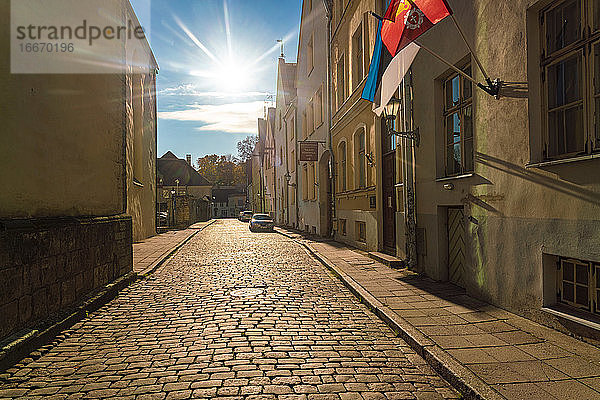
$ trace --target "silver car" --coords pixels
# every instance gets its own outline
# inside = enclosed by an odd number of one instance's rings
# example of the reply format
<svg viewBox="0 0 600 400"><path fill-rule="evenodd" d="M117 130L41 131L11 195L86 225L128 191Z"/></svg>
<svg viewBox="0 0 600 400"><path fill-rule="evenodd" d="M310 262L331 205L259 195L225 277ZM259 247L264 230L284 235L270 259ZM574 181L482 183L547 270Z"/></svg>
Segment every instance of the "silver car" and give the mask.
<svg viewBox="0 0 600 400"><path fill-rule="evenodd" d="M249 228L251 232L263 231L267 231L272 232L274 229L274 222L270 215L266 214L254 214L249 224Z"/></svg>

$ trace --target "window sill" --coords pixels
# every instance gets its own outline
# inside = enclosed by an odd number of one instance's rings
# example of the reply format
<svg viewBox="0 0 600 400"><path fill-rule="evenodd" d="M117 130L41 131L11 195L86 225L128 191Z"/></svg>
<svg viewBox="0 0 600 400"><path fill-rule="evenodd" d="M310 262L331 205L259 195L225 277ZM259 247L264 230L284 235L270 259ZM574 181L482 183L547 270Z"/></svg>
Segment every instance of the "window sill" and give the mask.
<svg viewBox="0 0 600 400"><path fill-rule="evenodd" d="M461 179L464 179L472 177L476 174L473 173L469 173L465 174L453 176L438 178L437 177L436 182L443 182Z"/></svg>
<svg viewBox="0 0 600 400"><path fill-rule="evenodd" d="M575 314L583 314L583 312L578 312L574 310L568 310L566 306L562 306L562 304L558 304L550 306L541 308L542 311L550 314L570 321L583 326L596 330L600 331L600 318L596 321L584 318ZM591 319L595 316L590 315Z"/></svg>
<svg viewBox="0 0 600 400"><path fill-rule="evenodd" d="M540 168L544 167L564 164L595 159L600 158L600 154L591 154L589 155L579 156L567 158L548 161L539 162L535 163L530 163L526 164L525 168Z"/></svg>

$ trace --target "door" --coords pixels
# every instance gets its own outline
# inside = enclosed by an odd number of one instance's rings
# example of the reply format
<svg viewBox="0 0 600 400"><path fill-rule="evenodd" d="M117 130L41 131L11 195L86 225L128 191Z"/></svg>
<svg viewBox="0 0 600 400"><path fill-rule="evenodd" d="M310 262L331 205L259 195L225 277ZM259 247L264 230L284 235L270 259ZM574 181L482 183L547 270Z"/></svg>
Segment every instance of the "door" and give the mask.
<svg viewBox="0 0 600 400"><path fill-rule="evenodd" d="M391 255L396 255L396 195L395 191L396 175L396 155L395 136L386 134L388 128L382 122L382 140L383 158L382 162L383 190L383 251Z"/></svg>
<svg viewBox="0 0 600 400"><path fill-rule="evenodd" d="M465 273L465 227L464 212L462 208L448 208L448 259L449 281L461 287L464 287Z"/></svg>

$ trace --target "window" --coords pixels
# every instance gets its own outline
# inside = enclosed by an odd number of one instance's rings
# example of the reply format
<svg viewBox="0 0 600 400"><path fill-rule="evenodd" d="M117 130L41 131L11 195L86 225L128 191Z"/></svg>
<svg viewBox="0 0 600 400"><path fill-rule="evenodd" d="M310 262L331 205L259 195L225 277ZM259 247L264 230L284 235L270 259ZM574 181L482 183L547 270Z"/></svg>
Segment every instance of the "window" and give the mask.
<svg viewBox="0 0 600 400"><path fill-rule="evenodd" d="M307 117L307 113L305 109L302 114L302 137L303 139L307 138L308 134Z"/></svg>
<svg viewBox="0 0 600 400"><path fill-rule="evenodd" d="M356 237L358 241L362 242L366 242L366 223L362 221L357 221L356 224Z"/></svg>
<svg viewBox="0 0 600 400"><path fill-rule="evenodd" d="M295 125L294 118L291 118L289 127L289 131L290 135L289 134L290 140L293 140L295 136Z"/></svg>
<svg viewBox="0 0 600 400"><path fill-rule="evenodd" d="M364 75L364 62L363 58L364 54L363 43L363 37L362 24L360 24L356 30L352 37L352 76L353 90L356 89L362 80Z"/></svg>
<svg viewBox="0 0 600 400"><path fill-rule="evenodd" d="M296 162L295 153L295 151L296 150L292 149L290 154L289 167L289 171L291 172L295 172Z"/></svg>
<svg viewBox="0 0 600 400"><path fill-rule="evenodd" d="M314 47L313 36L311 36L307 45L307 75L311 75L310 74L314 68Z"/></svg>
<svg viewBox="0 0 600 400"><path fill-rule="evenodd" d="M600 150L600 42L598 34L600 30L600 3L596 0L570 0L558 2L541 12L540 18L543 38L542 42L541 72L544 89L544 108L545 128L543 158L548 160L591 153Z"/></svg>
<svg viewBox="0 0 600 400"><path fill-rule="evenodd" d="M344 55L342 54L338 59L336 66L336 104L338 110L343 103L346 97L345 82L345 70Z"/></svg>
<svg viewBox="0 0 600 400"><path fill-rule="evenodd" d="M345 219L340 219L340 231L341 235L346 236L347 234L347 220Z"/></svg>
<svg viewBox="0 0 600 400"><path fill-rule="evenodd" d="M315 167L314 162L312 162L308 164L308 199L313 200L316 198L315 181L316 177L315 176Z"/></svg>
<svg viewBox="0 0 600 400"><path fill-rule="evenodd" d="M444 113L445 129L445 176L451 176L473 171L473 147L472 94L472 83L459 74L454 74L444 81L445 101ZM472 74L470 65L462 69L470 76Z"/></svg>
<svg viewBox="0 0 600 400"><path fill-rule="evenodd" d="M317 129L323 122L323 118L322 95L322 87L320 87L315 94L313 103L314 111L314 121L315 129Z"/></svg>
<svg viewBox="0 0 600 400"><path fill-rule="evenodd" d="M363 127L360 131L355 134L355 147L356 151L355 156L355 168L357 179L357 185L360 189L366 187L366 146L366 139L365 130Z"/></svg>
<svg viewBox="0 0 600 400"><path fill-rule="evenodd" d="M312 8L312 0L307 0L306 3L306 12L309 13L311 12Z"/></svg>
<svg viewBox="0 0 600 400"><path fill-rule="evenodd" d="M314 109L313 100L311 99L308 104L307 107L306 114L307 112L307 131L308 135L311 135L314 131L315 127L314 118Z"/></svg>
<svg viewBox="0 0 600 400"><path fill-rule="evenodd" d="M388 128L387 124L391 122L392 126L392 129L397 131L397 117L389 117L386 122L386 118L381 118L381 128L383 133L382 148L383 155L396 150L397 144L397 136L392 134L388 134Z"/></svg>
<svg viewBox="0 0 600 400"><path fill-rule="evenodd" d="M339 163L340 167L339 174L339 182L338 186L340 191L343 192L347 190L347 153L346 142L341 142L339 146L339 152L338 150L339 158Z"/></svg>
<svg viewBox="0 0 600 400"><path fill-rule="evenodd" d="M303 165L302 185L303 190L302 197L304 201L308 200L308 181L309 183L308 176L308 168L307 163Z"/></svg>
<svg viewBox="0 0 600 400"><path fill-rule="evenodd" d="M559 302L564 303L573 307L595 313L600 315L600 265L592 262L566 258L559 258L558 265L559 272L558 277L559 284L558 289L557 298Z"/></svg>

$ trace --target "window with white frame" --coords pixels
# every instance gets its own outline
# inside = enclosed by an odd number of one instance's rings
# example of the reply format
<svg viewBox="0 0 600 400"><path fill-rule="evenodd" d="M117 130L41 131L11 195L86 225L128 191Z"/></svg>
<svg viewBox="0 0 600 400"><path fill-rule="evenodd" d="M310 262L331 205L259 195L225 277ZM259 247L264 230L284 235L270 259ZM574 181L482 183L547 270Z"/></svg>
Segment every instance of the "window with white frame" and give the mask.
<svg viewBox="0 0 600 400"><path fill-rule="evenodd" d="M457 73L452 73L444 82L444 89L445 99L444 110L445 176L452 176L458 175L473 171L474 167L473 158L473 118L472 95L472 83L462 75ZM462 68L467 75L471 76L471 67L468 65Z"/></svg>
<svg viewBox="0 0 600 400"><path fill-rule="evenodd" d="M310 74L314 68L314 38L315 37L311 36L308 42L307 47L307 75L311 75Z"/></svg>
<svg viewBox="0 0 600 400"><path fill-rule="evenodd" d="M316 198L315 182L315 167L314 162L310 162L308 165L308 199L313 200Z"/></svg>
<svg viewBox="0 0 600 400"><path fill-rule="evenodd" d="M356 177L356 183L358 188L362 188L366 187L366 138L365 129L361 128L355 135L355 157L354 161Z"/></svg>
<svg viewBox="0 0 600 400"><path fill-rule="evenodd" d="M344 54L342 53L338 59L336 65L336 76L337 80L336 85L336 106L338 110L345 100L346 96L345 73L345 69Z"/></svg>
<svg viewBox="0 0 600 400"><path fill-rule="evenodd" d="M364 75L364 64L363 33L362 24L359 24L354 33L352 37L352 89L355 90L362 80Z"/></svg>
<svg viewBox="0 0 600 400"><path fill-rule="evenodd" d="M347 190L347 149L346 142L344 141L339 144L338 156L339 154L339 163L338 184L339 189L342 193Z"/></svg>
<svg viewBox="0 0 600 400"><path fill-rule="evenodd" d="M315 94L313 99L314 117L314 121L315 129L317 129L323 122L323 117L322 94L322 87L319 87L319 88Z"/></svg>
<svg viewBox="0 0 600 400"><path fill-rule="evenodd" d="M302 188L303 190L302 197L304 201L308 200L308 192L309 186L308 181L309 183L308 176L308 168L307 164L303 164L302 177Z"/></svg>
<svg viewBox="0 0 600 400"><path fill-rule="evenodd" d="M543 159L550 160L588 154L600 151L600 0L566 0L553 2L549 7L541 11L540 18L542 36L541 72L544 96L542 101L545 130L543 138Z"/></svg>
<svg viewBox="0 0 600 400"><path fill-rule="evenodd" d="M589 261L580 260L568 258L559 258L558 263L558 289L557 298L559 302L563 303L575 308L591 312L596 314L600 314L600 264Z"/></svg>
<svg viewBox="0 0 600 400"><path fill-rule="evenodd" d="M315 127L314 118L314 103L312 98L308 103L306 111L307 115L307 131L308 135L311 135L314 131Z"/></svg>

